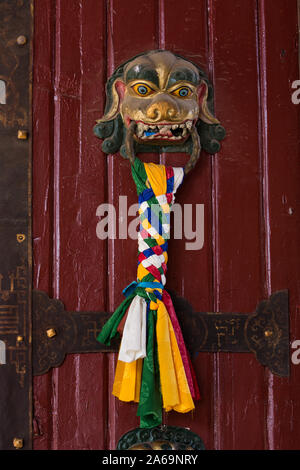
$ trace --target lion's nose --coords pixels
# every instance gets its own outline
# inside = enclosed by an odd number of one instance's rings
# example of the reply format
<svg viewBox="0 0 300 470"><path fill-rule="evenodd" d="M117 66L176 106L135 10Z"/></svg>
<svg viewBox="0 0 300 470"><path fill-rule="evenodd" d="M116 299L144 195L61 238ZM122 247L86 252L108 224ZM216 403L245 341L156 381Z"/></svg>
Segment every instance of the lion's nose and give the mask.
<svg viewBox="0 0 300 470"><path fill-rule="evenodd" d="M146 113L147 117L152 120L158 121L163 120L171 120L177 117L177 111L176 106L171 103L169 103L165 101L160 101L162 102L157 102L150 105L147 110Z"/></svg>

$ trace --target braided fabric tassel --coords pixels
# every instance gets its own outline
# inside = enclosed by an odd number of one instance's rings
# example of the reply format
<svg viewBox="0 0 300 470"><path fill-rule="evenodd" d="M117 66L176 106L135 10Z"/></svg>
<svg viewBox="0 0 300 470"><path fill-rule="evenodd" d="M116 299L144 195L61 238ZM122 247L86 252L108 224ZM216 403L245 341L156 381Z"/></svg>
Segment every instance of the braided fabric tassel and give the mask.
<svg viewBox="0 0 300 470"><path fill-rule="evenodd" d="M151 163L147 164L136 158L132 170L132 175L136 185L139 199L140 230L138 236L138 261L137 280L130 284L123 292L126 298L105 325L97 338L100 342L109 345L112 338L117 334L122 324L123 330L112 393L122 401L134 401L139 403L137 415L140 416L140 427L149 428L162 424L162 407L167 411L173 410L185 413L194 409L193 399L199 399L200 395L189 355L186 349L171 298L165 289L168 256L167 251L170 228L170 208L174 201L174 196L184 177L183 169L163 166Z"/></svg>

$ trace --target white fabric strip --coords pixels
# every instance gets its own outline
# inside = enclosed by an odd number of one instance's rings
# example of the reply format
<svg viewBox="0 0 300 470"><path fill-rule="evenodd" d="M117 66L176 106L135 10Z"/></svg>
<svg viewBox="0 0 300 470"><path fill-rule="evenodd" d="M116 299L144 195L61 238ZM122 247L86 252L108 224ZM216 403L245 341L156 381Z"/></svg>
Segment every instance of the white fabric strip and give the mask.
<svg viewBox="0 0 300 470"><path fill-rule="evenodd" d="M173 167L174 175L174 186L173 191L172 204L174 203L175 199L175 194L178 188L182 182L184 177L184 169L180 167Z"/></svg>
<svg viewBox="0 0 300 470"><path fill-rule="evenodd" d="M145 299L137 295L133 299L130 305L127 318L124 327L119 353L118 360L125 362L132 362L140 358L144 358L146 355L146 315L147 305Z"/></svg>
<svg viewBox="0 0 300 470"><path fill-rule="evenodd" d="M165 261L165 259L163 255L153 255L149 257L142 261L142 265L146 268L152 265L159 269L161 266Z"/></svg>
<svg viewBox="0 0 300 470"><path fill-rule="evenodd" d="M173 167L174 175L174 183L173 194L175 194L179 186L182 182L184 177L184 169L181 167Z"/></svg>
<svg viewBox="0 0 300 470"><path fill-rule="evenodd" d="M156 198L160 205L168 204L167 203L167 198L165 194L160 195L156 196Z"/></svg>
<svg viewBox="0 0 300 470"><path fill-rule="evenodd" d="M149 249L149 247L145 241L144 240L139 231L138 236L138 248L140 252L142 252L148 249Z"/></svg>
<svg viewBox="0 0 300 470"><path fill-rule="evenodd" d="M140 204L139 209L140 213L142 213L146 211L149 206L147 202L148 201L144 201Z"/></svg>

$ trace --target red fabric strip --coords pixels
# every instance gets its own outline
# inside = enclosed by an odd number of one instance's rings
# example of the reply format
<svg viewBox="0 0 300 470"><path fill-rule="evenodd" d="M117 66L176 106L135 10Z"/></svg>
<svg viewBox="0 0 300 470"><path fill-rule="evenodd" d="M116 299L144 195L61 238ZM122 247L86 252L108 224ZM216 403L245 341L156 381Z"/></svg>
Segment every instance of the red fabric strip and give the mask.
<svg viewBox="0 0 300 470"><path fill-rule="evenodd" d="M154 277L156 279L160 282L161 282L161 274L158 269L154 266L151 265L146 268L148 272L150 272Z"/></svg>
<svg viewBox="0 0 300 470"><path fill-rule="evenodd" d="M149 236L148 232L144 229L143 228L140 232L141 235L143 239L149 238Z"/></svg>
<svg viewBox="0 0 300 470"><path fill-rule="evenodd" d="M166 194L168 204L170 205L172 201L172 196L173 198L172 193L168 193L170 194Z"/></svg>
<svg viewBox="0 0 300 470"><path fill-rule="evenodd" d="M166 263L162 263L162 266L161 264L164 274L166 274L167 268L167 267Z"/></svg>
<svg viewBox="0 0 300 470"><path fill-rule="evenodd" d="M154 245L156 246L151 247L152 251L157 255L159 256L159 255L163 254L163 250L162 249L159 245Z"/></svg>
<svg viewBox="0 0 300 470"><path fill-rule="evenodd" d="M166 175L167 179L169 179L174 176L174 172L173 167L169 166L167 166L165 167Z"/></svg>
<svg viewBox="0 0 300 470"><path fill-rule="evenodd" d="M141 252L138 257L138 261L141 262L146 259L147 259L145 255Z"/></svg>
<svg viewBox="0 0 300 470"><path fill-rule="evenodd" d="M190 390L193 399L198 400L200 399L200 394L194 370L191 361L189 354L186 348L181 330L174 308L172 301L170 296L166 290L164 290L162 295L162 299L166 307L170 317L176 338L183 363L186 375L187 380Z"/></svg>

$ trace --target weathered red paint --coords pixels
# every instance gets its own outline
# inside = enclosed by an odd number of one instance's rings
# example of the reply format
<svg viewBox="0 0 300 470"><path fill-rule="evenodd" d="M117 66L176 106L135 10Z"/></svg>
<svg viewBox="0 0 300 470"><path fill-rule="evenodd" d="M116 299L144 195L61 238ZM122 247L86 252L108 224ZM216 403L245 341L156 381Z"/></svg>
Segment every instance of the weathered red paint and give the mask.
<svg viewBox="0 0 300 470"><path fill-rule="evenodd" d="M300 253L300 224L299 211L300 189L299 180L300 172L299 149L299 106L292 103L291 96L292 92L291 83L299 77L297 22L297 3L292 1L287 9L284 0L278 1L276 7L277 13L274 17L271 5L264 0L260 9L261 41L261 65L264 102L262 104L263 113L262 124L264 170L264 205L266 242L265 240L266 272L265 278L267 291L274 291L280 286L286 285L289 289L290 299L290 342L300 338L300 327L297 315L297 305L299 305ZM267 373L268 389L267 437L269 446L275 449L299 449L299 415L300 411L299 390L300 370L299 366L291 364L291 377L286 381Z"/></svg>
<svg viewBox="0 0 300 470"><path fill-rule="evenodd" d="M34 175L33 179L34 215L34 286L62 300L68 310L113 310L122 300L121 290L135 278L137 246L131 239L102 241L96 237L96 207L103 202L111 202L118 206L119 195L128 195L128 205L136 203L136 192L131 178L129 163L118 156L104 156L92 130L95 119L102 115L105 99L105 83L115 66L142 51L164 47L193 60L207 70L215 88L216 114L224 124L228 134L220 153L213 157L203 153L199 162L178 193L177 203L205 204L205 242L202 251L184 251L185 240L172 240L169 245L168 287L182 295L199 311L253 311L258 301L278 289L289 288L291 298L291 340L300 339L300 332L296 320L296 307L299 303L299 108L291 103L291 83L298 78L297 45L297 2L242 0L170 1L124 0L44 0L35 2L34 69ZM165 423L189 427L202 437L208 449L298 449L300 413L298 367L291 364L291 379L278 379L262 368L251 354L202 354L193 359L202 397L193 414L165 413ZM136 405L119 403L111 394L116 356L112 354L70 355L61 367L35 379L35 449L95 449L114 448L121 435L137 425ZM183 164L188 156L168 154L161 156L161 161L176 165ZM159 162L158 156L146 154L143 159Z"/></svg>

